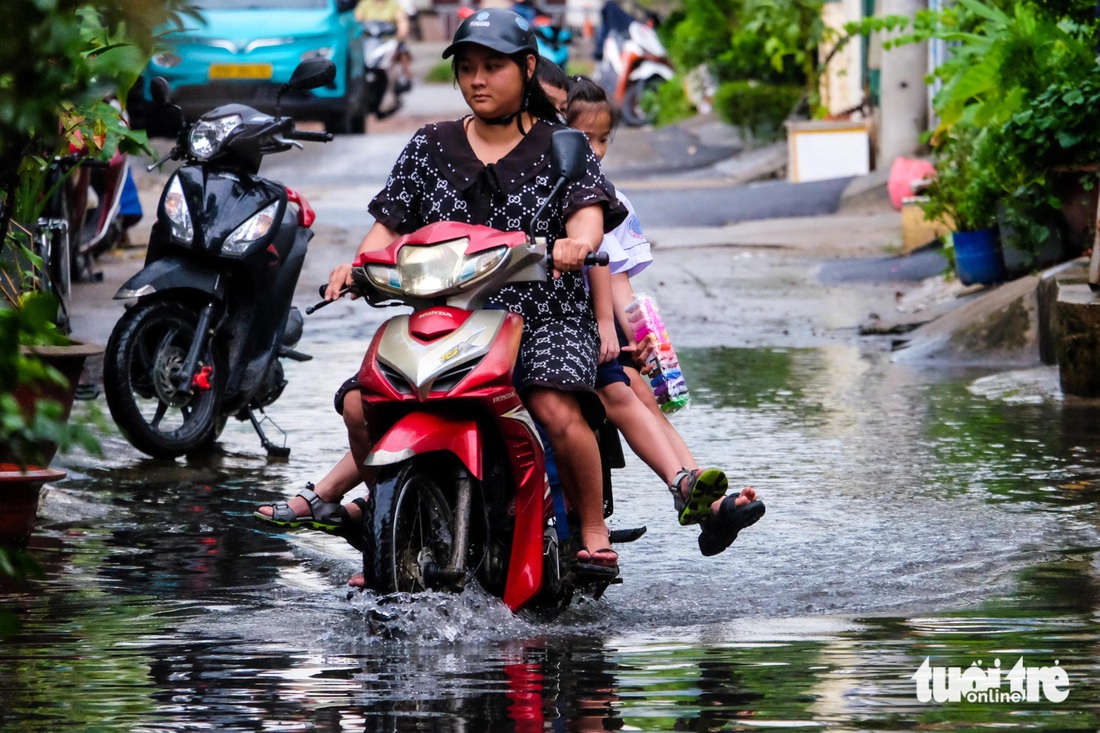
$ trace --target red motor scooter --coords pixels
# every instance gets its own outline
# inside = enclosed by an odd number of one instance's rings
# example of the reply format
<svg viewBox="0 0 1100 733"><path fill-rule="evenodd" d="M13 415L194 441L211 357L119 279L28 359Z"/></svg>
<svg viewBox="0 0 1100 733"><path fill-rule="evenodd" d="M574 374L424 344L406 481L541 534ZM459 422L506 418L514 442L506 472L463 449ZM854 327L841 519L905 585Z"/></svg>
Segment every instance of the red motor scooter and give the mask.
<svg viewBox="0 0 1100 733"><path fill-rule="evenodd" d="M529 606L553 610L564 608L578 591L598 598L618 577L618 570L573 563L580 545L562 500L550 490L540 437L511 380L521 338L522 318L510 312L483 308L489 297L505 283L546 280L547 272L546 242L522 232L503 232L483 226L441 221L400 238L384 250L363 253L354 264L352 289L376 305L411 305L414 313L390 318L375 334L359 373L366 415L376 440L366 463L377 469L364 518L360 548L367 587L378 593L462 590L472 577L514 610ZM549 201L583 173L587 140L575 129L554 132L553 157L558 179ZM611 513L610 465L622 456L614 429L599 430L603 461L605 516ZM644 534L645 528L613 532L612 542L632 541Z"/></svg>

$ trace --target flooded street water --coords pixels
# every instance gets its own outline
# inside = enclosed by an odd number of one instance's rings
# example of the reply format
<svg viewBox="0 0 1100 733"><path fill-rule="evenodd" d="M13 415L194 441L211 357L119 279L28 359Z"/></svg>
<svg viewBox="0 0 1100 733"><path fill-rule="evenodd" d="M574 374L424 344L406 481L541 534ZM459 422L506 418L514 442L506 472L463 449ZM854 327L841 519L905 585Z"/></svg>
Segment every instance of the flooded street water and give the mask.
<svg viewBox="0 0 1100 733"><path fill-rule="evenodd" d="M829 327L826 316L778 327L763 346L756 334L719 346L709 343L707 321L670 302L668 319L688 376L693 405L673 419L701 463L726 466L733 486L753 485L767 502L768 514L718 558L700 558L694 530L677 526L668 493L634 457L616 476L616 528L648 524L648 535L620 550L624 584L552 621L513 615L479 591L380 601L369 594L349 594L344 582L357 568L357 556L341 541L319 533L270 531L250 518L255 505L285 498L339 459L347 443L328 396L358 365L364 341L382 316L341 303L317 315L301 345L315 360L286 365L290 386L269 414L289 433L290 460L270 463L247 423L230 423L215 458L174 464L146 460L106 427L103 457L74 454L58 461L71 475L49 492L31 548L45 574L26 593L3 596L0 605L22 617L22 632L0 641L0 728L13 731L414 731L560 730L723 731L777 728L792 730L1096 730L1100 725L1097 667L1100 446L1095 407L1063 403L1052 367L1011 373L919 369L891 361L888 344ZM926 658L935 667L1058 667L1068 675L1068 698L994 702L920 702L915 675ZM831 310L845 312L844 296L833 294Z"/></svg>

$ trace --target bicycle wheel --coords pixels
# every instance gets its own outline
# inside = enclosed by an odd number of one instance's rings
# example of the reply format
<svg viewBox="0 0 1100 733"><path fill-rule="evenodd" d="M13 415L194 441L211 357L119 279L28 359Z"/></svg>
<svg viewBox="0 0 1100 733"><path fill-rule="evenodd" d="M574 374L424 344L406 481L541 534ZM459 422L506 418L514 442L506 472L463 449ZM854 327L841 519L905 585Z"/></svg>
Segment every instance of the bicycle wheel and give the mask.
<svg viewBox="0 0 1100 733"><path fill-rule="evenodd" d="M55 325L63 334L71 333L70 309L72 284L70 218L70 201L63 187L52 196L46 214L38 220L34 240L36 253L42 260L42 266L38 273L43 291L54 293L60 303Z"/></svg>

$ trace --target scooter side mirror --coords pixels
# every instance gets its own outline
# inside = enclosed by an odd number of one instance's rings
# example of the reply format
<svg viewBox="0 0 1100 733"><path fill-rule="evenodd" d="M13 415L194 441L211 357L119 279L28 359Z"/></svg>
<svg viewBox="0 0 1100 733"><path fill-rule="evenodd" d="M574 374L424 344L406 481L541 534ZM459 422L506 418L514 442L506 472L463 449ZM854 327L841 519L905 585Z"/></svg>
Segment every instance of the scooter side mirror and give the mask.
<svg viewBox="0 0 1100 733"><path fill-rule="evenodd" d="M171 89L169 84L165 78L159 76L152 79L150 83L150 94L153 104L159 109L164 109L169 105L171 96Z"/></svg>
<svg viewBox="0 0 1100 733"><path fill-rule="evenodd" d="M587 155L590 148L586 135L578 130L572 129L556 130L552 135L552 169L556 176L572 182L579 180L584 176L587 169Z"/></svg>
<svg viewBox="0 0 1100 733"><path fill-rule="evenodd" d="M294 70L286 86L291 89L304 90L312 89L327 85L335 79L336 69L334 62L324 58L314 57L301 62Z"/></svg>
<svg viewBox="0 0 1100 733"><path fill-rule="evenodd" d="M358 5L358 0L337 0L336 7L338 13L343 13L354 9Z"/></svg>
<svg viewBox="0 0 1100 733"><path fill-rule="evenodd" d="M551 143L551 171L557 179L550 194L542 203L532 219L529 234L534 239L535 227L549 204L558 197L566 183L577 181L583 178L587 170L587 159L590 149L587 137L579 131L571 128L553 131Z"/></svg>
<svg viewBox="0 0 1100 733"><path fill-rule="evenodd" d="M161 130L168 134L176 134L185 127L185 119L181 108L171 102L171 87L165 78L157 76L151 80L149 91L154 113L160 121Z"/></svg>

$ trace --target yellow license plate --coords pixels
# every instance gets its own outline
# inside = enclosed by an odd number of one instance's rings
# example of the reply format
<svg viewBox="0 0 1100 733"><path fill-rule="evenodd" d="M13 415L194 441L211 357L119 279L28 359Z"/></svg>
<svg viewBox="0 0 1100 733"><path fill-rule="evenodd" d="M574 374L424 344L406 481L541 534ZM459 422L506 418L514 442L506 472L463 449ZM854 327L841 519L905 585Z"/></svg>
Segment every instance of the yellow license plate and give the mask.
<svg viewBox="0 0 1100 733"><path fill-rule="evenodd" d="M270 79L272 75L272 64L211 64L209 72L209 78L214 79Z"/></svg>

